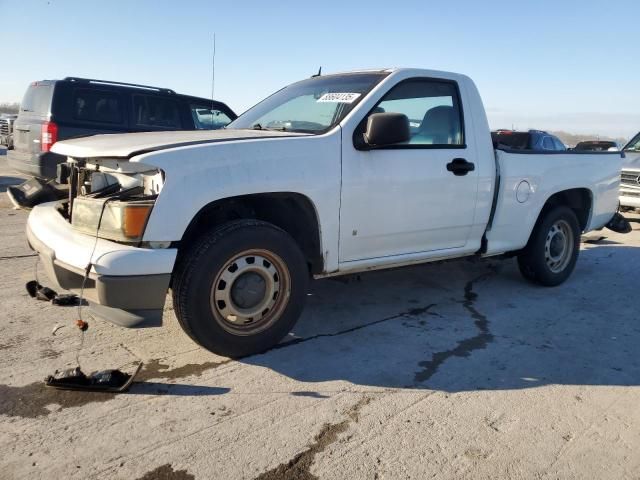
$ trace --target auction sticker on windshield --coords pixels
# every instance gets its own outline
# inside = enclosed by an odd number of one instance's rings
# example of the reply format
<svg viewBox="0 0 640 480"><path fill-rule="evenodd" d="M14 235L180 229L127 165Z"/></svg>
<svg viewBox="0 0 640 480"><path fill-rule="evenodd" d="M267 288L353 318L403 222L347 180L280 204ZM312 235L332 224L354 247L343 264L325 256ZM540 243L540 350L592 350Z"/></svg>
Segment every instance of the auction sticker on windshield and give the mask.
<svg viewBox="0 0 640 480"><path fill-rule="evenodd" d="M330 93L327 93L321 96L316 102L341 103L352 103L360 97L361 93L347 93L334 92Z"/></svg>

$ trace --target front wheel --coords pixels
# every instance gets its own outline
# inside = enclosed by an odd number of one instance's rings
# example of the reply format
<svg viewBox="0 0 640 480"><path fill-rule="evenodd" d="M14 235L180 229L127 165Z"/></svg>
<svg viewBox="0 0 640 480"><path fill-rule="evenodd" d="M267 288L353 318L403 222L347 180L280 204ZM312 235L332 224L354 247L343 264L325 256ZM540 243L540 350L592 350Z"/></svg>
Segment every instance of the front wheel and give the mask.
<svg viewBox="0 0 640 480"><path fill-rule="evenodd" d="M576 264L579 252L580 228L576 215L571 209L565 206L559 206L548 211L538 222L525 249L518 257L518 265L523 276L530 281L546 286L556 286L564 282L571 274Z"/></svg>
<svg viewBox="0 0 640 480"><path fill-rule="evenodd" d="M240 357L262 352L276 344L290 331L300 315L305 301L308 273L304 257L297 244L286 232L268 223L254 220L241 220L228 223L204 235L180 260L174 279L173 294L176 314L183 329L198 343L214 353L232 357Z"/></svg>

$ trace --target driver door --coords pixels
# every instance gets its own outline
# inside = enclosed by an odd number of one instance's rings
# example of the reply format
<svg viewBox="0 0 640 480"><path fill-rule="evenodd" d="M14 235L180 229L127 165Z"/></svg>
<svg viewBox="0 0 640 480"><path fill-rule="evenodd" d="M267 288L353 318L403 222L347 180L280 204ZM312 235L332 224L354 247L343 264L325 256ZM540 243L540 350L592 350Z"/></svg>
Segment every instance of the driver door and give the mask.
<svg viewBox="0 0 640 480"><path fill-rule="evenodd" d="M343 134L342 182L340 222L340 264L377 258L464 248L468 241L474 218L478 185L478 168L464 173L451 171L462 162L477 164L475 142L466 135L459 88L455 81L425 78L405 80L394 86L369 113L388 112L402 113L409 118L410 141L366 150L358 150L345 131ZM367 120L365 116L353 136L363 135Z"/></svg>

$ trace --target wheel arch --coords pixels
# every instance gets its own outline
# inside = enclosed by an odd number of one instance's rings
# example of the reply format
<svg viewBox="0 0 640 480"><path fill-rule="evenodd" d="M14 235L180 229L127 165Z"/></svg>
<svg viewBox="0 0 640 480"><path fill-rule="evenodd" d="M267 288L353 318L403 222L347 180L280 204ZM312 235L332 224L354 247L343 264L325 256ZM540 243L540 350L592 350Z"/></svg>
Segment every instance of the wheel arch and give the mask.
<svg viewBox="0 0 640 480"><path fill-rule="evenodd" d="M322 252L322 243L319 216L313 201L307 196L296 192L271 192L267 193L251 194L223 198L213 201L201 208L193 218L187 227L178 245L179 254L203 233L229 221L241 219L255 219L264 221L275 225L288 233L296 242L305 256L310 272L314 274L324 272L324 258Z"/></svg>
<svg viewBox="0 0 640 480"><path fill-rule="evenodd" d="M536 229L547 213L552 209L558 206L567 206L575 213L578 220L581 232L585 230L589 224L592 212L593 200L593 193L587 188L573 188L559 191L554 193L548 197L542 206L528 236L527 245L529 244Z"/></svg>
<svg viewBox="0 0 640 480"><path fill-rule="evenodd" d="M593 205L593 192L587 188L573 188L556 192L548 197L543 205L538 217L536 224L541 220L548 211L557 206L567 206L575 213L582 232L588 227L591 218Z"/></svg>

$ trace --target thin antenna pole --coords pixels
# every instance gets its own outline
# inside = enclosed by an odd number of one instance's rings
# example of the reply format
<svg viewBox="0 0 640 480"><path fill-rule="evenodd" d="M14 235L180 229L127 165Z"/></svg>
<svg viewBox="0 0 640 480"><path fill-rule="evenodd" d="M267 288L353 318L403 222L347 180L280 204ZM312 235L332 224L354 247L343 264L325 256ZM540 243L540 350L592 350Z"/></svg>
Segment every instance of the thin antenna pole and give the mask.
<svg viewBox="0 0 640 480"><path fill-rule="evenodd" d="M212 65L212 70L211 91L211 95L212 103L214 99L215 87L215 65L216 43L216 36L214 32L213 37L213 44Z"/></svg>

